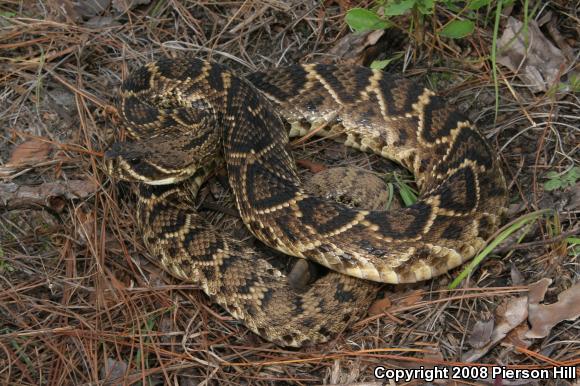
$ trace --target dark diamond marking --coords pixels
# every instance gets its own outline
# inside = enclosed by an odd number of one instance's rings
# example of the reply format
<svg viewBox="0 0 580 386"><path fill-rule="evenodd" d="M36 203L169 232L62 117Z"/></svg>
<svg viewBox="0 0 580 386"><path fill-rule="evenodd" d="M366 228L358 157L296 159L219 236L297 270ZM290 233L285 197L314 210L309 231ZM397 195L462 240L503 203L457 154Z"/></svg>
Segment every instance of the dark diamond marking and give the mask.
<svg viewBox="0 0 580 386"><path fill-rule="evenodd" d="M196 79L201 73L204 65L202 61L197 59L184 59L180 60L178 59L164 58L156 61L157 72L162 76L168 78L181 80L182 81L188 79Z"/></svg>
<svg viewBox="0 0 580 386"><path fill-rule="evenodd" d="M441 234L442 237L446 239L452 240L456 240L460 239L464 228L460 223L456 221L453 221L449 223L449 224L443 231Z"/></svg>
<svg viewBox="0 0 580 386"><path fill-rule="evenodd" d="M399 115L400 112L397 110L392 92L395 85L393 79L387 76L383 75L378 83L379 89L374 92L380 92L385 103L388 116L389 115Z"/></svg>
<svg viewBox="0 0 580 386"><path fill-rule="evenodd" d="M208 83L213 90L221 93L224 89L224 87L222 75L225 71L221 67L216 65L212 65L209 71L207 78Z"/></svg>
<svg viewBox="0 0 580 386"><path fill-rule="evenodd" d="M123 105L122 112L125 119L129 122L136 124L144 124L157 121L159 116L159 112L157 108L146 104L137 97L135 96L127 96L123 101Z"/></svg>
<svg viewBox="0 0 580 386"><path fill-rule="evenodd" d="M354 300L355 298L351 291L345 289L343 284L339 283L336 288L336 293L335 291L334 298L339 302L344 303L348 303Z"/></svg>
<svg viewBox="0 0 580 386"><path fill-rule="evenodd" d="M440 186L440 207L444 209L452 210L456 212L469 212L476 208L477 204L476 178L471 168L466 167L457 171L445 181L444 185Z"/></svg>
<svg viewBox="0 0 580 386"><path fill-rule="evenodd" d="M282 179L268 170L258 163L254 163L248 166L247 173L247 181L250 181L247 188L248 204L258 211L283 204L295 197L298 191L297 187L288 183L288 181ZM266 196L263 195L266 189L270 193Z"/></svg>
<svg viewBox="0 0 580 386"><path fill-rule="evenodd" d="M342 208L336 204L325 202L315 197L311 197L297 203L303 215L302 220L304 225L310 226L319 233L324 234L331 232L344 226L353 221L357 215L357 211L346 208Z"/></svg>
<svg viewBox="0 0 580 386"><path fill-rule="evenodd" d="M314 67L317 73L334 92L338 97L340 101L346 104L354 103L358 97L358 94L353 93L353 90L343 86L345 85L334 74L337 70L337 66L331 65L318 64Z"/></svg>
<svg viewBox="0 0 580 386"><path fill-rule="evenodd" d="M137 93L143 91L149 90L150 86L151 73L147 67L141 67L132 73L130 77L126 79L122 85L122 89L132 91Z"/></svg>

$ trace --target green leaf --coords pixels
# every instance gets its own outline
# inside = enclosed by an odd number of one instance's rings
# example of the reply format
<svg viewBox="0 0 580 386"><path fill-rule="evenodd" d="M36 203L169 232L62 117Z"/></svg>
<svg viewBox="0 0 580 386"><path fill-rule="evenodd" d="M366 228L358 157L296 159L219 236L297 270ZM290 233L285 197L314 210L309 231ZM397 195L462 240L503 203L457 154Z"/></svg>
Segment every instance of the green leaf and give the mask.
<svg viewBox="0 0 580 386"><path fill-rule="evenodd" d="M403 185L400 188L399 193L403 202L405 206L409 206L413 204L417 201L417 198L411 190L407 189L407 187Z"/></svg>
<svg viewBox="0 0 580 386"><path fill-rule="evenodd" d="M416 4L417 0L391 0L385 5L384 10L384 14L387 16L397 16L402 15L409 11Z"/></svg>
<svg viewBox="0 0 580 386"><path fill-rule="evenodd" d="M547 178L552 179L558 179L559 177L559 173L555 171L551 171L546 174L546 176Z"/></svg>
<svg viewBox="0 0 580 386"><path fill-rule="evenodd" d="M399 53L396 53L390 58L382 60L376 60L371 63L369 67L372 69L379 69L381 70L387 67L392 61L400 59L403 55L403 53L401 52L397 52Z"/></svg>
<svg viewBox="0 0 580 386"><path fill-rule="evenodd" d="M571 74L569 77L570 86L572 91L575 92L580 92L580 76L578 76L575 74Z"/></svg>
<svg viewBox="0 0 580 386"><path fill-rule="evenodd" d="M391 58L391 59L380 60L376 60L371 63L369 67L372 69L377 69L381 70L387 67L394 59L395 58Z"/></svg>
<svg viewBox="0 0 580 386"><path fill-rule="evenodd" d="M471 1L470 1L467 7L467 9L472 10L477 10L484 6L486 6L490 4L491 2L491 0L473 0Z"/></svg>
<svg viewBox="0 0 580 386"><path fill-rule="evenodd" d="M434 4L434 0L418 0L416 4L417 8L421 14L426 15L428 15L433 14Z"/></svg>
<svg viewBox="0 0 580 386"><path fill-rule="evenodd" d="M561 187L562 185L562 181L558 179L551 179L544 183L544 189L547 191L552 191Z"/></svg>
<svg viewBox="0 0 580 386"><path fill-rule="evenodd" d="M370 30L378 30L387 28L391 25L386 21L381 19L376 13L369 10L364 9L360 8L353 8L348 11L345 18L346 22L354 31L358 32L362 32Z"/></svg>
<svg viewBox="0 0 580 386"><path fill-rule="evenodd" d="M439 33L439 35L446 37L455 39L462 38L469 35L473 32L474 28L474 22L470 20L454 20L447 24Z"/></svg>
<svg viewBox="0 0 580 386"><path fill-rule="evenodd" d="M399 188L399 194L405 206L409 206L413 204L417 201L417 196L413 189L403 181L402 182L399 178L395 177Z"/></svg>
<svg viewBox="0 0 580 386"><path fill-rule="evenodd" d="M16 13L14 12L4 11L0 11L0 17L10 18L16 16Z"/></svg>
<svg viewBox="0 0 580 386"><path fill-rule="evenodd" d="M461 12L462 12L464 7L459 7L451 1L444 1L442 4L447 11L450 11L450 13L457 14Z"/></svg>
<svg viewBox="0 0 580 386"><path fill-rule="evenodd" d="M570 247L570 250L568 254L571 256L575 256L580 254L580 238L572 236L565 239Z"/></svg>
<svg viewBox="0 0 580 386"><path fill-rule="evenodd" d="M576 181L580 176L580 168L578 167L574 167L571 169L565 174L564 179L565 179L572 182L573 183L577 182Z"/></svg>
<svg viewBox="0 0 580 386"><path fill-rule="evenodd" d="M568 173L566 173L559 178L560 180L565 181L573 181L577 178L576 177L570 170Z"/></svg>

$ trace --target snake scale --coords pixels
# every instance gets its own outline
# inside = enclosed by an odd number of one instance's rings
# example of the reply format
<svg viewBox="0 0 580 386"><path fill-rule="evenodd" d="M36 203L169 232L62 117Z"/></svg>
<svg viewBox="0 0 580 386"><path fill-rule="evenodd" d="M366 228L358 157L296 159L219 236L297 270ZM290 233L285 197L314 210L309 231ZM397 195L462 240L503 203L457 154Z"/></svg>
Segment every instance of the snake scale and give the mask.
<svg viewBox="0 0 580 386"><path fill-rule="evenodd" d="M133 72L122 85L120 110L130 141L115 143L106 154L107 171L118 179L137 182L138 221L146 246L168 271L182 279L197 282L210 297L257 334L277 344L296 347L326 341L366 310L377 291L378 283L401 283L425 280L448 271L472 257L497 228L506 206L506 186L497 155L470 121L433 92L409 81L366 68L316 64L298 65L240 77L218 64L195 59L165 59L150 63ZM411 206L390 211L358 210L308 194L300 183L294 161L287 148L289 136L303 135L313 128L320 134L358 149L390 158L413 172L420 191L419 200ZM263 243L286 254L314 261L332 270L303 291L292 288L287 277L269 263L262 254L210 227L195 210L191 200L213 165L224 159L229 181L243 223Z"/></svg>

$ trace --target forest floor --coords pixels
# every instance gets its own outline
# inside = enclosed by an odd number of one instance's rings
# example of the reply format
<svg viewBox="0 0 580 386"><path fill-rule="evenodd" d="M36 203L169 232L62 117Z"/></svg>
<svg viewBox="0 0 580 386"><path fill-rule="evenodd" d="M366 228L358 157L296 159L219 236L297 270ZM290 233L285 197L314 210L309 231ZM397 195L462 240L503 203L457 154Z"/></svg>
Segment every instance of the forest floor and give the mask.
<svg viewBox="0 0 580 386"><path fill-rule="evenodd" d="M579 5L569 1L516 1L502 9L496 35L499 41L518 21L524 22L535 50L521 51L516 43L497 53L497 66L493 66L495 0L476 11L461 11L460 17L475 20L474 32L461 39L450 39L440 32L459 12L438 1L432 15L407 14L391 18L391 29L353 34L344 20L354 1L240 1L90 0L38 1L5 0L0 6L0 381L1 385L199 384L382 384L372 373L376 366L395 369L440 368L472 364L508 365L515 369L541 369L580 365L580 267L579 79ZM135 221L135 203L125 185L114 182L104 171L103 153L120 135L115 99L121 82L133 68L161 56L210 58L242 74L294 63L323 62L345 65L389 63L384 70L417 80L446 97L476 122L500 157L509 188L509 211L504 224L524 222L525 226L498 245L456 290L448 287L464 266L427 282L410 285L386 285L366 316L329 342L300 350L280 348L258 337L216 305L193 283L184 283L165 274L145 248ZM350 165L389 174L394 166L378 157L348 149L337 143L311 138L292 146L304 177L323 167ZM203 213L231 233L252 242L237 216L233 202L224 184L215 178L201 190ZM471 380L434 380L440 384L569 384L573 381L525 381L486 375L485 371L471 370ZM422 379L396 383L424 384ZM402 184L391 183L397 193ZM358 6L372 8L369 1Z"/></svg>

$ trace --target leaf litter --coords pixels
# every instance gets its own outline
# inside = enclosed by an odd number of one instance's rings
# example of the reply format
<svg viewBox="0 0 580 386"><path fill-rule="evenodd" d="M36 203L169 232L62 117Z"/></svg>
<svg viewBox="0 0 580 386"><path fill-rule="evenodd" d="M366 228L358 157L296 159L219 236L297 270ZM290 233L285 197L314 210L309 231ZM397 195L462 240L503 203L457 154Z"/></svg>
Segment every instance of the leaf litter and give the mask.
<svg viewBox="0 0 580 386"><path fill-rule="evenodd" d="M554 46L543 34L534 20L529 20L526 25L513 17L509 17L504 32L498 42L498 63L507 67L514 73L534 92L545 92L558 80L563 71L565 66L569 64L559 48Z"/></svg>
<svg viewBox="0 0 580 386"><path fill-rule="evenodd" d="M378 365L402 368L458 363L468 353L480 363L504 363L514 366L546 366L556 363L578 363L579 340L572 301L577 298L578 258L564 240L545 242L577 228L577 185L544 192L545 175L554 170L560 174L577 164L577 127L579 103L570 86L559 89L557 97L536 91L573 74L566 62L554 79L557 62L542 64L533 71L534 82L512 77L526 66L538 66L527 57L543 58L531 50L516 51L508 67L501 67L499 111L495 122L494 93L489 56L491 26L483 17L470 37L450 42L436 34L441 20L428 18L418 27L410 15L391 19L401 25L360 37L349 34L344 19L349 2L297 2L291 6L282 1L170 2L88 0L75 2L31 4L22 15L17 1L3 2L0 33L4 88L0 102L0 178L6 193L0 224L0 384L103 384L111 381L128 384L279 384L376 383L371 370ZM423 82L468 110L500 156L514 204L521 215L543 207L558 208L561 220L556 233L542 221L485 260L473 273L465 287L451 292L446 287L458 271L415 285L387 286L374 311L326 345L295 351L281 349L261 340L211 302L193 284L176 281L161 271L143 246L141 235L135 230L134 205L125 186L111 182L102 168L102 153L116 138L118 120L113 110L115 90L129 69L160 55L208 57L244 73L299 62L371 63L375 60L389 60L387 71ZM345 166L392 171L392 166L375 157L312 138L295 147L296 159L311 159L309 166ZM578 55L578 17L564 2L549 2L532 19L543 20L550 11L549 35L567 58ZM250 240L237 216L207 208L203 212L222 229ZM553 278L548 297L560 294L558 301L529 303L524 285L545 278ZM211 191L206 186L200 195L235 213L234 204L226 189ZM42 141L16 155L8 168L14 138L38 138ZM27 188L41 205L11 207ZM507 15L523 21L521 7L515 5L505 13L500 30L510 30ZM546 338L525 337L535 326ZM412 33L397 46L392 45L404 31ZM50 160L57 146L66 157ZM447 16L437 3L437 18ZM51 91L67 88L67 97ZM69 12L72 3L86 8ZM306 179L311 171L302 168L300 174ZM411 37L424 36L420 43ZM540 32L547 28L539 21Z"/></svg>

